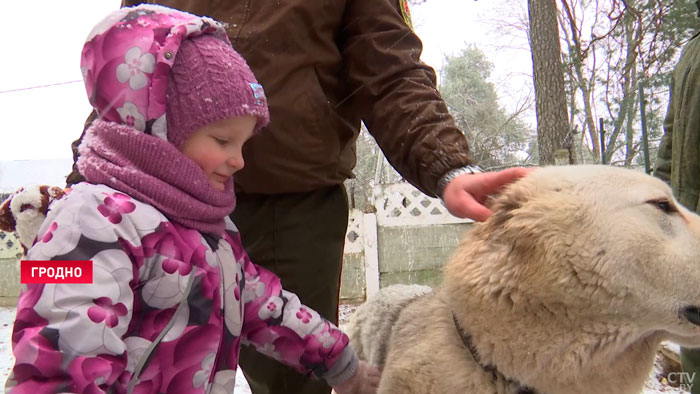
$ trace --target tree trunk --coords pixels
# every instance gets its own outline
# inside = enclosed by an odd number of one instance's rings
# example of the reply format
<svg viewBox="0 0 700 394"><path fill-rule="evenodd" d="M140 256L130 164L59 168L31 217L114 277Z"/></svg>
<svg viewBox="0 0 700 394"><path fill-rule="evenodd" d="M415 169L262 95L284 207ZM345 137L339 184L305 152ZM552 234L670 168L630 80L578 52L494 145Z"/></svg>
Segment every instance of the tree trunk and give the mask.
<svg viewBox="0 0 700 394"><path fill-rule="evenodd" d="M575 163L575 158L573 138L568 120L566 98L557 19L557 9L555 0L528 0L528 6L530 26L530 42L533 64L538 140L540 165L550 165L555 164L555 155L558 149L568 149L570 165Z"/></svg>

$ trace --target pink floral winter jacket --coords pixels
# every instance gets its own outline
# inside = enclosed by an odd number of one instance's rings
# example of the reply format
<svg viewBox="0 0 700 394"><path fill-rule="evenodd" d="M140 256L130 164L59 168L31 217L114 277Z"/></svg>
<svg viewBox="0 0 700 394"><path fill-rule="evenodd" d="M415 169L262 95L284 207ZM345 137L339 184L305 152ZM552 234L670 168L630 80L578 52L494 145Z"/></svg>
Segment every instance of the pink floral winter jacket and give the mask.
<svg viewBox="0 0 700 394"><path fill-rule="evenodd" d="M152 393L232 393L240 343L252 344L261 352L296 368L301 372L341 382L353 375L357 361L345 335L330 323L300 303L295 295L283 290L277 277L252 263L241 245L239 234L229 220L224 238L215 239L169 221L157 210L107 186L80 183L65 197L54 203L39 231L39 237L26 256L30 260L93 260L93 280L92 284L52 284L26 285L20 296L12 339L16 363L7 384L8 393L76 392L81 393L117 392Z"/></svg>

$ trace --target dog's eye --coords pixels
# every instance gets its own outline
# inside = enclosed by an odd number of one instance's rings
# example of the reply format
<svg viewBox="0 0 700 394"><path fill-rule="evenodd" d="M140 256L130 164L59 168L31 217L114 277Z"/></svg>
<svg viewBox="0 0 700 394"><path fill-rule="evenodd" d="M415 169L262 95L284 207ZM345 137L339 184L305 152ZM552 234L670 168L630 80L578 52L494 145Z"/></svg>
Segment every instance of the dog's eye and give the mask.
<svg viewBox="0 0 700 394"><path fill-rule="evenodd" d="M647 202L647 203L652 205L663 212L667 214L671 214L677 211L676 207L668 200L664 199L660 199L656 200L651 200Z"/></svg>

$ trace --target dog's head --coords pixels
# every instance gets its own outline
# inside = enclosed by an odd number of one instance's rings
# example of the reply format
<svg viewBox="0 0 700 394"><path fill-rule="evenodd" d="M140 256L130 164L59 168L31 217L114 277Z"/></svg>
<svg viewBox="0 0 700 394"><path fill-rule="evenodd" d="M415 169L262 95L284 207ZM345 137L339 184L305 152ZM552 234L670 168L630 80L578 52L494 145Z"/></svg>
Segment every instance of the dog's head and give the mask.
<svg viewBox="0 0 700 394"><path fill-rule="evenodd" d="M700 217L682 207L673 197L671 189L660 180L636 171L605 166L562 166L541 168L507 188L493 203L494 214L486 223L475 225L445 269L446 286L470 284L472 293L517 307L519 303L542 304L548 310L572 315L582 319L596 319L615 325L633 324L636 331L668 331L673 338L700 344Z"/></svg>

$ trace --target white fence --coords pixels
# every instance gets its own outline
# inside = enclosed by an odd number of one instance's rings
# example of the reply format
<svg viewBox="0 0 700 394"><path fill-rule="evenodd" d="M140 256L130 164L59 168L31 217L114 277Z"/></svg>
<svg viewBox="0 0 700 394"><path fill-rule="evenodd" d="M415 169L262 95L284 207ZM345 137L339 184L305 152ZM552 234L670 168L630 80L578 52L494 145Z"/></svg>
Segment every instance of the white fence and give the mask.
<svg viewBox="0 0 700 394"><path fill-rule="evenodd" d="M12 233L7 233L0 230L0 259L16 259L22 256L22 250L19 241L16 236Z"/></svg>
<svg viewBox="0 0 700 394"><path fill-rule="evenodd" d="M408 183L397 183L379 187L375 196L375 206L377 210L377 222L379 226L393 227L398 226L423 226L441 224L472 223L471 220L458 218L450 214L440 200L436 198L430 198Z"/></svg>
<svg viewBox="0 0 700 394"><path fill-rule="evenodd" d="M450 214L439 199L428 197L408 183L387 184L377 189L374 201L376 213L365 213L355 209L351 210L348 228L346 235L345 252L346 261L344 271L348 271L348 264L353 260L361 261L362 266L357 270L364 273L364 289L343 289L342 293L348 298L362 298L372 296L380 287L380 266L390 266L387 261L380 262L380 250L383 246L378 238L382 228L396 228L401 227L410 232L410 228L418 228L449 224L470 224L472 220L456 218ZM348 287L352 283L361 282L357 280L344 281L343 286ZM403 265L410 267L413 262L405 261ZM448 244L454 246L455 242L448 240ZM353 255L360 258L351 259Z"/></svg>

